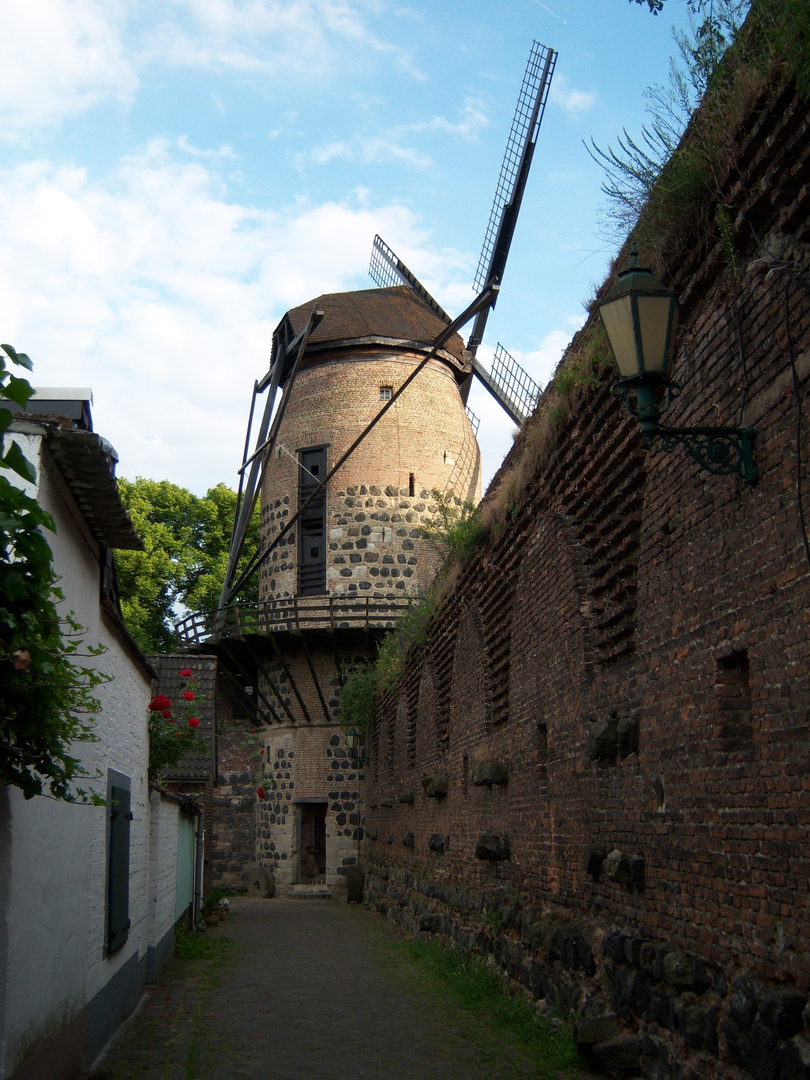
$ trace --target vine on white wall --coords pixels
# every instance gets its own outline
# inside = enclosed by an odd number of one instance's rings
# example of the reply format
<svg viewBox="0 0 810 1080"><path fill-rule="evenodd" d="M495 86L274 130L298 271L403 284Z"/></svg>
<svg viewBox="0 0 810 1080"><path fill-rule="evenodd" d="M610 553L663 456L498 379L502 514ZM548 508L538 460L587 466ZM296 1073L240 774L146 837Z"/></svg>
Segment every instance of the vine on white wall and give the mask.
<svg viewBox="0 0 810 1080"><path fill-rule="evenodd" d="M71 802L103 804L103 796L80 785L91 778L71 751L76 742L96 741L91 718L102 707L92 692L108 678L80 661L105 651L82 644L82 628L71 614L61 616L56 606L65 600L53 568L53 555L43 530L55 531L54 519L33 498L11 482L7 474L12 472L29 482L36 483L36 471L15 442L7 446L5 436L14 417L10 409L1 405L4 400L25 409L33 390L27 379L14 374L13 368L32 369L30 358L4 343L0 357L0 783L18 787L27 799L40 795Z"/></svg>

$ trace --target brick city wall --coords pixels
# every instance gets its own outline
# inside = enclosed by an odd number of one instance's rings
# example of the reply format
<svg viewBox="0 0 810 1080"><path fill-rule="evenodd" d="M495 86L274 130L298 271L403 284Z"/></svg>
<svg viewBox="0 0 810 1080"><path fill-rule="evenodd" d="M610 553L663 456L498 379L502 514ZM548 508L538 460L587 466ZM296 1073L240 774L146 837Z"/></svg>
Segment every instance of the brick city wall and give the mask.
<svg viewBox="0 0 810 1080"><path fill-rule="evenodd" d="M367 793L366 894L377 907L415 931L442 933L490 956L537 997L553 998L577 1012L578 1041L602 1067L664 1079L810 1077L810 804L810 575L797 505L797 483L807 499L805 422L810 356L808 115L789 85L765 90L739 134L723 193L741 270L736 278L723 267L723 242L655 270L682 298L681 343L674 374L685 390L663 419L672 426L737 424L755 427L758 484L707 474L680 450L647 449L607 385L581 396L549 451L536 451L545 403L520 439L484 503L502 501L520 457L533 461L522 498L512 497L500 531L464 570L434 624L425 651L413 653L400 688L383 702L371 732L372 762ZM751 226L775 259L756 246Z"/></svg>

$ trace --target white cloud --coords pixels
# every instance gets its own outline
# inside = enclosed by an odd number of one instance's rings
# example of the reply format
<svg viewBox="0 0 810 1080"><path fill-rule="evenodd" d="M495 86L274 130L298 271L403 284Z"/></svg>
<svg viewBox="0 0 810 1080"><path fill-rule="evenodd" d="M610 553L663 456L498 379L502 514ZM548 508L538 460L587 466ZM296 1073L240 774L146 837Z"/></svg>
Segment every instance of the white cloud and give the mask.
<svg viewBox="0 0 810 1080"><path fill-rule="evenodd" d="M550 99L552 103L562 108L569 113L579 113L589 110L594 104L596 100L595 93L571 88L565 76L557 74L552 82L550 89Z"/></svg>
<svg viewBox="0 0 810 1080"><path fill-rule="evenodd" d="M410 131L437 130L450 134L458 136L470 142L478 132L490 126L490 120L483 111L481 103L477 99L467 98L464 105L459 111L461 119L455 123L443 117L438 116L425 123L411 125L404 129Z"/></svg>
<svg viewBox="0 0 810 1080"><path fill-rule="evenodd" d="M456 123L438 115L427 121L393 127L377 136L356 136L350 141L334 141L315 147L309 152L308 159L317 165L325 165L337 159L354 160L358 159L365 163L395 162L419 169L426 169L436 164L431 156L406 144L410 136L430 131L437 131L471 141L478 132L489 126L490 122L477 101L468 98L459 111L459 119ZM298 155L299 166L303 165L306 156Z"/></svg>
<svg viewBox="0 0 810 1080"><path fill-rule="evenodd" d="M417 80L425 77L409 52L372 32L371 21L383 14L383 6L370 0L176 0L154 7L159 16L144 36L145 58L152 62L222 72L263 73L278 81L305 76L310 82L341 71L340 52L350 46L355 63L374 55L382 55Z"/></svg>
<svg viewBox="0 0 810 1080"><path fill-rule="evenodd" d="M312 161L318 165L324 165L336 159L343 159L352 160L354 157L354 153L348 143L344 142L337 142L333 141L323 146L314 148L311 153Z"/></svg>
<svg viewBox="0 0 810 1080"><path fill-rule="evenodd" d="M435 163L430 156L416 149L402 145L395 140L386 136L381 136L360 140L360 156L365 163L393 162L421 169L428 168Z"/></svg>
<svg viewBox="0 0 810 1080"><path fill-rule="evenodd" d="M25 2L3 4L0 19L3 45L2 90L0 97L0 132L5 141L20 141L34 129L52 125L65 117L82 112L107 99L130 101L138 87L137 75L125 56L121 38L124 4L115 0L25 0Z"/></svg>
<svg viewBox="0 0 810 1080"><path fill-rule="evenodd" d="M221 480L235 485L252 383L266 370L273 328L284 311L324 292L363 286L374 232L396 236L419 265L441 268L442 256L431 257L412 212L393 204L375 208L360 203L299 204L283 210L256 209L230 200L222 177L206 162L179 157L168 141L159 139L120 161L112 174L100 182L83 170L59 168L44 160L0 171L0 291L4 298L3 338L33 356L35 385L92 385L97 429L112 441L120 455L120 475L166 477L199 491Z"/></svg>
<svg viewBox="0 0 810 1080"><path fill-rule="evenodd" d="M430 167L436 163L430 156L416 149L409 147L386 135L371 137L357 137L349 141L334 141L315 147L306 154L297 154L296 159L299 170L303 171L305 163L309 161L319 166L327 165L338 159L352 161L360 159L364 164L376 164L390 162L422 170Z"/></svg>
<svg viewBox="0 0 810 1080"><path fill-rule="evenodd" d="M407 50L373 30L375 19L388 30L389 22L381 22L385 6L370 0L154 0L27 0L23 3L5 3L0 12L0 31L3 43L3 90L0 100L0 136L5 142L23 141L29 134L112 100L129 105L155 67L184 68L256 76L280 85L292 83L309 85L345 74L345 51L350 48L354 66L382 59L420 81L425 76ZM210 98L216 111L226 113L225 103L214 93Z"/></svg>
<svg viewBox="0 0 810 1080"><path fill-rule="evenodd" d="M183 135L178 138L177 143L177 149L194 157L212 160L228 160L235 161L237 157L232 148L224 144L216 149L210 149L204 150L194 146L190 142L188 136Z"/></svg>

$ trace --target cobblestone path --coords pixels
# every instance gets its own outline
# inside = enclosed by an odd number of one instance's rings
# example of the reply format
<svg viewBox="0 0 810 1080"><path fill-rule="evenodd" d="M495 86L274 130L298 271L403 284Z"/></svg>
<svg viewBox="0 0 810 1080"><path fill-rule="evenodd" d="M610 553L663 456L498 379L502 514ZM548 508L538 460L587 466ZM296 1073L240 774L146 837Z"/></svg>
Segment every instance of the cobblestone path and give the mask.
<svg viewBox="0 0 810 1080"><path fill-rule="evenodd" d="M172 961L102 1063L90 1075L97 1080L460 1080L520 1080L538 1075L529 1061L512 1043L481 1029L478 1021L445 1002L401 961L390 944L393 932L381 917L362 908L327 901L236 898L226 923L210 933L232 939L235 946L217 960Z"/></svg>

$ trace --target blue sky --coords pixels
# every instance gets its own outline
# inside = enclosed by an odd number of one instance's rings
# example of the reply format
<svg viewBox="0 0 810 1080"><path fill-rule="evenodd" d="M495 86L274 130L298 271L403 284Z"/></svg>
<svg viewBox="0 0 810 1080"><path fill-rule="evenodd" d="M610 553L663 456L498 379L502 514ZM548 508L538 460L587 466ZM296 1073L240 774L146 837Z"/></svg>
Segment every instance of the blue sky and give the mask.
<svg viewBox="0 0 810 1080"><path fill-rule="evenodd" d="M486 364L498 340L544 385L583 315L583 302L603 277L613 250L600 234L601 174L582 146L592 136L604 146L644 122L643 89L667 79L672 23L686 24L684 0L669 0L660 17L626 0L474 0L403 4L388 0L27 0L0 11L4 57L0 101L0 282L2 339L32 355L36 386L92 386L95 426L120 452L119 475L169 479L200 493L221 480L235 487L253 381L267 369L272 331L284 311L324 292L372 287L367 271L373 235L379 232L452 315L467 305L515 102L532 38L559 51L557 67L502 291L479 356ZM479 435L488 480L511 443L512 423L481 390L469 402L482 421Z"/></svg>

